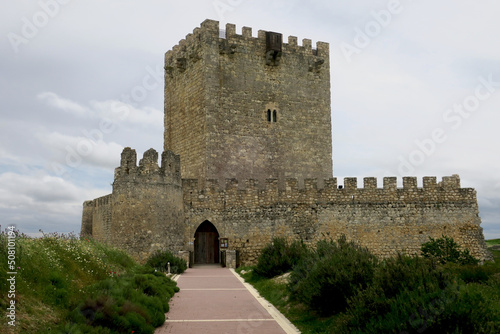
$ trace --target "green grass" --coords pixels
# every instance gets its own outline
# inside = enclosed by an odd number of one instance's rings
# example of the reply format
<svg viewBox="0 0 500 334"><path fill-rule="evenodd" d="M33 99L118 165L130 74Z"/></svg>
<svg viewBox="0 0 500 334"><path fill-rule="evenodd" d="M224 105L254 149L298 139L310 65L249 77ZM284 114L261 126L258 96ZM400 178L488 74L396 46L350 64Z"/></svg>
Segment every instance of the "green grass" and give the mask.
<svg viewBox="0 0 500 334"><path fill-rule="evenodd" d="M489 247L495 245L500 245L500 239L492 239L490 240L486 240L486 245Z"/></svg>
<svg viewBox="0 0 500 334"><path fill-rule="evenodd" d="M253 272L253 267L241 267L236 270L245 280L247 282L253 285L264 298L271 303L304 334L313 333L329 333L328 328L331 328L335 321L333 317L327 318L322 318L302 305L294 303L290 303L286 283L278 283L272 279L269 279L259 276ZM242 271L250 271L244 274L241 274Z"/></svg>
<svg viewBox="0 0 500 334"><path fill-rule="evenodd" d="M177 289L171 280L149 268L141 266L123 251L113 248L90 239L80 239L73 235L62 235L54 234L46 235L42 238L31 238L17 233L16 240L15 269L17 273L15 298L16 306L16 327L9 326L3 319L0 325L0 333L24 333L67 332L69 328L75 327L73 318L79 313L83 305L99 298L100 294L123 296L131 286L141 294L136 297L147 304L120 305L119 297L113 300L113 310L127 317L129 321L126 325L132 326L139 321L134 315L126 315L132 311L148 318L150 312L147 303L153 305L155 301L145 296L153 289L168 294ZM13 271L7 264L7 236L5 232L0 234L0 318L6 319L6 309L12 299L8 298L7 273ZM72 333L85 332L94 332L88 327L84 331L72 330ZM117 333L112 331L102 331L102 333ZM148 279L155 283L147 283Z"/></svg>
<svg viewBox="0 0 500 334"><path fill-rule="evenodd" d="M500 280L500 250L490 250L491 254L492 253L494 260L494 262L489 261L484 264L484 267L488 268L492 268L492 271L496 273Z"/></svg>

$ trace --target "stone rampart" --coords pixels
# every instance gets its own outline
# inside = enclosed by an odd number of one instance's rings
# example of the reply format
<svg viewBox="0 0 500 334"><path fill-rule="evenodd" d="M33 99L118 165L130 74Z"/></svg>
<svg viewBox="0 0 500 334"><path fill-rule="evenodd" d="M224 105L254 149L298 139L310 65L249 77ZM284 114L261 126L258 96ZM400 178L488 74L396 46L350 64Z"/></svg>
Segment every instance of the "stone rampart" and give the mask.
<svg viewBox="0 0 500 334"><path fill-rule="evenodd" d="M382 257L394 256L399 252L418 255L421 244L433 237L451 236L463 247L482 260L489 259L481 227L475 189L461 188L459 176L443 177L439 183L436 177L423 177L422 187L417 187L417 177L404 177L400 188L395 177L384 177L382 187L378 187L376 178L363 178L363 187L358 187L357 178L345 178L341 186L335 177L320 183L313 179L306 179L301 187L297 179L286 179L281 188L277 179L266 180L263 184L251 179L241 183L234 179L228 179L223 187L215 180L181 179L179 156L169 151L164 152L159 166L157 151L148 150L138 165L135 150L127 148L123 151L120 167L116 168L112 194L84 203L81 234L92 234L97 240L106 241L128 251L141 261L157 249L170 249L174 251L193 251L194 235L201 223L208 220L214 225L221 238L229 238L229 250L238 250L241 263L254 264L262 248L275 236L284 236L290 239L299 239L311 244L323 238L337 238L343 234L367 247L375 254Z"/></svg>
<svg viewBox="0 0 500 334"><path fill-rule="evenodd" d="M107 241L109 238L110 227L112 220L111 209L112 211L112 196L111 194L93 200L84 202L81 235L84 236L92 236L97 239L103 241Z"/></svg>
<svg viewBox="0 0 500 334"><path fill-rule="evenodd" d="M356 178L345 178L342 186L338 186L336 178L325 180L322 187L318 187L316 180L306 179L302 188L295 179L286 179L284 190L279 188L277 180L267 180L261 188L256 180L249 180L240 185L236 179L228 180L223 188L216 180L207 180L202 187L197 180L183 179L184 203L188 226L186 238L190 237L200 223L206 219L213 223L222 235L229 238L231 245L241 253L240 259L244 263L254 263L260 251L274 236L279 235L312 243L323 238L337 238L343 234L367 247L378 256L384 257L393 256L399 253L418 254L422 243L428 241L430 237L436 238L446 235L451 236L464 247L470 249L473 255L482 259L489 258L484 241L478 210L475 189L461 188L459 176L444 177L438 184L436 177L423 177L423 187L417 187L417 177L403 177L403 187L398 188L396 177L384 177L383 188L377 188L377 178L364 178L363 187L358 189Z"/></svg>

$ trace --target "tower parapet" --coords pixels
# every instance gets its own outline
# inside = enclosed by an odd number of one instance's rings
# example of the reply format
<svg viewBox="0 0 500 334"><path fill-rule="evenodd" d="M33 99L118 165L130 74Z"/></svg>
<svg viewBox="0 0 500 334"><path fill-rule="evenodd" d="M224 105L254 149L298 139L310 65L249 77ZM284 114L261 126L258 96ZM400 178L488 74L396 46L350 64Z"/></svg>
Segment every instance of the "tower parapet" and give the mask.
<svg viewBox="0 0 500 334"><path fill-rule="evenodd" d="M253 29L250 27L242 27L242 34L236 33L236 25L227 23L224 30L220 29L219 22L212 20L205 20L198 29L196 28L169 51L165 55L165 70L168 75L173 76L174 72L183 72L189 67L203 58L202 48L207 43L214 44L219 48L220 54L232 56L237 53L247 53L251 51L265 50L268 43L269 35L282 36L281 34L258 29L257 37L253 37ZM304 63L309 71L316 71L320 70L323 64L328 63L329 59L329 43L318 41L313 49L312 40L307 38L302 39L302 44L298 43L298 38L295 36L289 36L285 44L282 37L279 40L282 47L282 54L286 54L290 53L295 54L299 53L303 56L307 56L307 61ZM266 60L266 51L259 55L264 60Z"/></svg>
<svg viewBox="0 0 500 334"><path fill-rule="evenodd" d="M169 151L162 152L161 165L158 164L159 153L153 149L146 151L137 166L137 158L135 150L128 147L122 153L120 167L115 169L115 178L111 197L112 205L111 211L112 221L106 231L111 243L127 250L143 261L155 250L163 248L167 245L172 250L179 250L183 243L183 209L180 167L180 157Z"/></svg>
<svg viewBox="0 0 500 334"><path fill-rule="evenodd" d="M130 182L155 183L166 183L181 186L180 163L180 156L170 151L166 151L162 152L161 167L158 163L158 152L153 149L146 151L143 156L138 165L136 151L127 146L122 152L120 167L115 169L115 183Z"/></svg>

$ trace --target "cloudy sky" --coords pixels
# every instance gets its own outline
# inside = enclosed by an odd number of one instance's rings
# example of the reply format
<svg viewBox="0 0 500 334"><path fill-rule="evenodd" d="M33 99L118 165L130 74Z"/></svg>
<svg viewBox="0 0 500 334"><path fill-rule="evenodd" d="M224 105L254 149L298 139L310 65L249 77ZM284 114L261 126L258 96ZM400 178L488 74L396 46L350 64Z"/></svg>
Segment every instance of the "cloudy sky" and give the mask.
<svg viewBox="0 0 500 334"><path fill-rule="evenodd" d="M286 41L289 35L330 43L331 53L334 175L340 178L357 175L360 185L364 176L377 176L381 185L383 176L444 176L460 174L463 186L476 188L486 238L500 238L500 112L500 46L498 42L500 3L496 0L420 0L292 1L276 0L206 0L202 1L118 0L16 0L3 2L0 19L0 215L2 229L13 223L25 233L80 231L82 201L110 193L114 167L118 166L122 147L131 146L140 154L152 147L161 152L163 133L163 54L207 18L235 24L239 34L243 26L251 26L255 37L258 29L282 32Z"/></svg>

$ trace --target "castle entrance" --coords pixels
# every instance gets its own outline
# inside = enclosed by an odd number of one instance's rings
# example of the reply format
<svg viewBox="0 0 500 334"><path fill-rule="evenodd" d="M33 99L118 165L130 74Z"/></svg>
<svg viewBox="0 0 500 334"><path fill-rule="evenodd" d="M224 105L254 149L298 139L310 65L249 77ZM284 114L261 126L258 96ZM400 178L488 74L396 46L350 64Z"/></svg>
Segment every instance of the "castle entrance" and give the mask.
<svg viewBox="0 0 500 334"><path fill-rule="evenodd" d="M194 264L210 264L219 263L219 234L216 228L212 223L208 221L204 221L198 228L195 233L194 250Z"/></svg>

